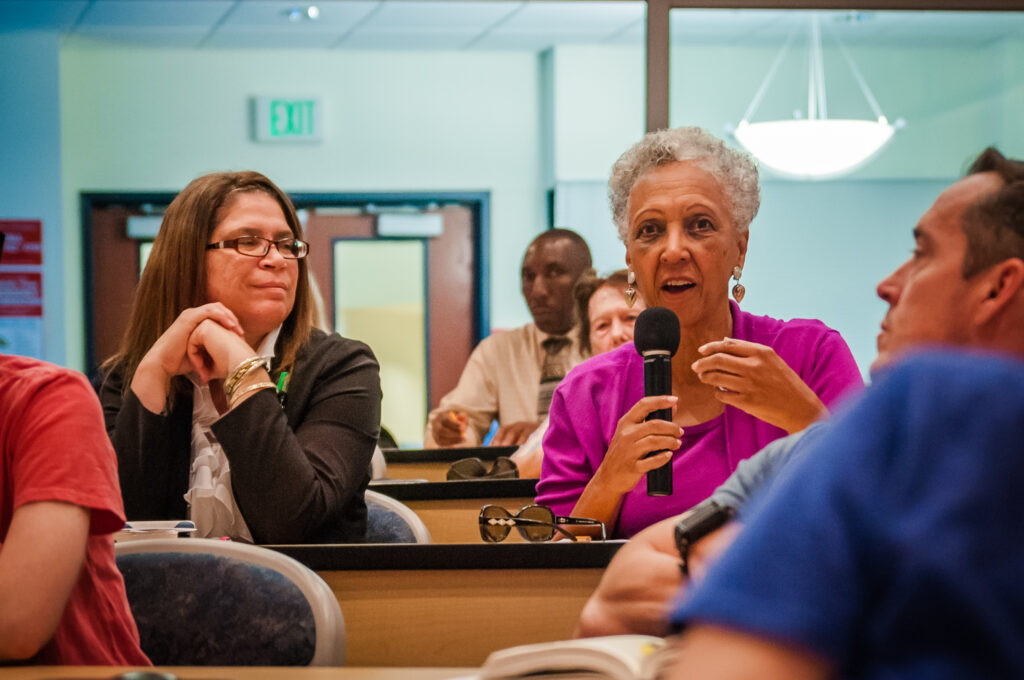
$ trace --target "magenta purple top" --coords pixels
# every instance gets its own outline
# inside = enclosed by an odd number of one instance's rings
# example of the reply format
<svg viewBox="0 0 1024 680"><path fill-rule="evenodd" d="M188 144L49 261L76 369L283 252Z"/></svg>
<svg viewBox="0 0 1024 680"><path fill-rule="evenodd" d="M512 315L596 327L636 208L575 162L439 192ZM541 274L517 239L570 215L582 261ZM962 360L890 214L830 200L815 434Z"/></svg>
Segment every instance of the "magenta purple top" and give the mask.
<svg viewBox="0 0 1024 680"><path fill-rule="evenodd" d="M620 418L643 396L643 362L631 342L607 353L592 358L574 368L556 389L550 409L550 425L543 441L544 459L535 502L548 505L559 515L570 515L583 490L602 461ZM629 537L658 520L683 512L707 497L729 476L739 463L772 441L786 435L785 431L727 404L723 414L707 422L685 427L681 446L672 458L674 493L666 497L647 497L645 477L622 498L613 537ZM798 319L787 321L745 313L731 302L734 326L732 337L770 346L804 381L831 411L846 395L863 387L863 380L849 348L838 332L816 320Z"/></svg>

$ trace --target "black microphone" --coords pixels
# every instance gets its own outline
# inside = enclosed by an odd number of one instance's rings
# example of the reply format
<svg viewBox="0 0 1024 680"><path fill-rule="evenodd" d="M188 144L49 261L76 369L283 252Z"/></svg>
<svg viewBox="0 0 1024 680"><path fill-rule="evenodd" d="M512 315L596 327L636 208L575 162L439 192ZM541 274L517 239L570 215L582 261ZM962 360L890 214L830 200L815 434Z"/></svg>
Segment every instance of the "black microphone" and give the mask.
<svg viewBox="0 0 1024 680"><path fill-rule="evenodd" d="M636 320L634 330L634 343L637 351L644 359L644 396L672 395L671 360L678 349L680 338L680 328L677 316L665 307L651 307L641 312ZM647 496L667 496L673 494L672 464L671 459L662 466L647 472ZM660 419L672 422L671 408L652 411L644 420ZM648 454L645 458L662 452L655 451Z"/></svg>

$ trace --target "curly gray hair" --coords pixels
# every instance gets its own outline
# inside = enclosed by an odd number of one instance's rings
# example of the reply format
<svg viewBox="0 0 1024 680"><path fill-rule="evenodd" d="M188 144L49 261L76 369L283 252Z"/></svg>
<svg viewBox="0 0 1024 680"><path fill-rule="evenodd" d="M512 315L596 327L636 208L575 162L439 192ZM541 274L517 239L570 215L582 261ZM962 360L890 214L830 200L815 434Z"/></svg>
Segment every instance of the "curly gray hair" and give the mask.
<svg viewBox="0 0 1024 680"><path fill-rule="evenodd" d="M740 233L745 233L759 208L760 202L757 167L750 155L744 152L728 148L722 141L699 127L680 127L649 132L636 144L620 156L613 166L608 189L608 195L614 221L622 241L626 242L628 235L628 205L630 192L637 181L648 172L659 166L674 162L693 160L703 169L712 174L723 187L731 202L732 219Z"/></svg>

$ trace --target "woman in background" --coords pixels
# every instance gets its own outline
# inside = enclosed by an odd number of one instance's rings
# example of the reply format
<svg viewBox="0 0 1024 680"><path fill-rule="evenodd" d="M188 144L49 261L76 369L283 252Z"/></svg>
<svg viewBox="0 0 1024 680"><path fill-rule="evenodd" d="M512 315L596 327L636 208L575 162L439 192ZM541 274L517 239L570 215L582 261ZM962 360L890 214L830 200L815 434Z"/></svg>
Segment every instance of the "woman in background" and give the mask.
<svg viewBox="0 0 1024 680"><path fill-rule="evenodd" d="M369 477L369 463L379 432L381 394L377 361L366 344L318 331L305 258L308 251L295 210L287 196L267 178L253 171L208 174L191 182L169 206L142 276L119 353L106 362L101 394L108 431L118 455L121 488L128 520L192 518L200 536L224 536L258 543L359 542L365 536L366 508L363 496Z"/></svg>
<svg viewBox="0 0 1024 680"><path fill-rule="evenodd" d="M802 429L825 414L842 396L864 384L850 350L837 332L814 320L781 320L745 313L738 305L745 291L738 283L747 252L748 228L760 204L757 168L746 154L727 148L721 141L701 129L691 127L651 132L616 161L608 187L612 213L625 247L632 292L639 292L648 305L667 307L678 318L682 339L672 362L672 395L645 398L642 359L630 344L590 360L570 373L556 390L543 447L545 452L537 499L559 514L593 518L605 523L616 537L627 537L658 520L678 514L705 498L745 459L776 438ZM675 491L668 497L648 497L644 476L647 471L671 464ZM674 420L645 420L649 412L672 408ZM735 277L734 303L729 300L729 278Z"/></svg>
<svg viewBox="0 0 1024 680"><path fill-rule="evenodd" d="M576 313L580 326L579 339L582 355L595 356L609 351L633 339L633 329L637 316L646 307L641 299L636 299L633 305L628 304L625 294L628 286L626 270L618 270L605 277L599 277L591 270L580 278L574 289ZM512 456L517 465L520 477L527 478L539 477L543 458L542 439L550 421L546 419L530 437Z"/></svg>

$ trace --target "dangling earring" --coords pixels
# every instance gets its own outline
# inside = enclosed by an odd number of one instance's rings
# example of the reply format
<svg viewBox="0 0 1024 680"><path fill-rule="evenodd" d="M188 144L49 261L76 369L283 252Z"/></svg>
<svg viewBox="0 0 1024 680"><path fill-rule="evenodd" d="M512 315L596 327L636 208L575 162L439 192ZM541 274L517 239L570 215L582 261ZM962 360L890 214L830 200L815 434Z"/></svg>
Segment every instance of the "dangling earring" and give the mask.
<svg viewBox="0 0 1024 680"><path fill-rule="evenodd" d="M732 294L736 302L740 303L745 295L745 288L739 281L742 275L742 268L739 266L735 266L732 275L736 282L732 289Z"/></svg>
<svg viewBox="0 0 1024 680"><path fill-rule="evenodd" d="M624 295L627 305L631 308L634 306L636 299L637 292L635 286L636 277L634 271L630 269L628 270L627 279L628 287L624 290Z"/></svg>

